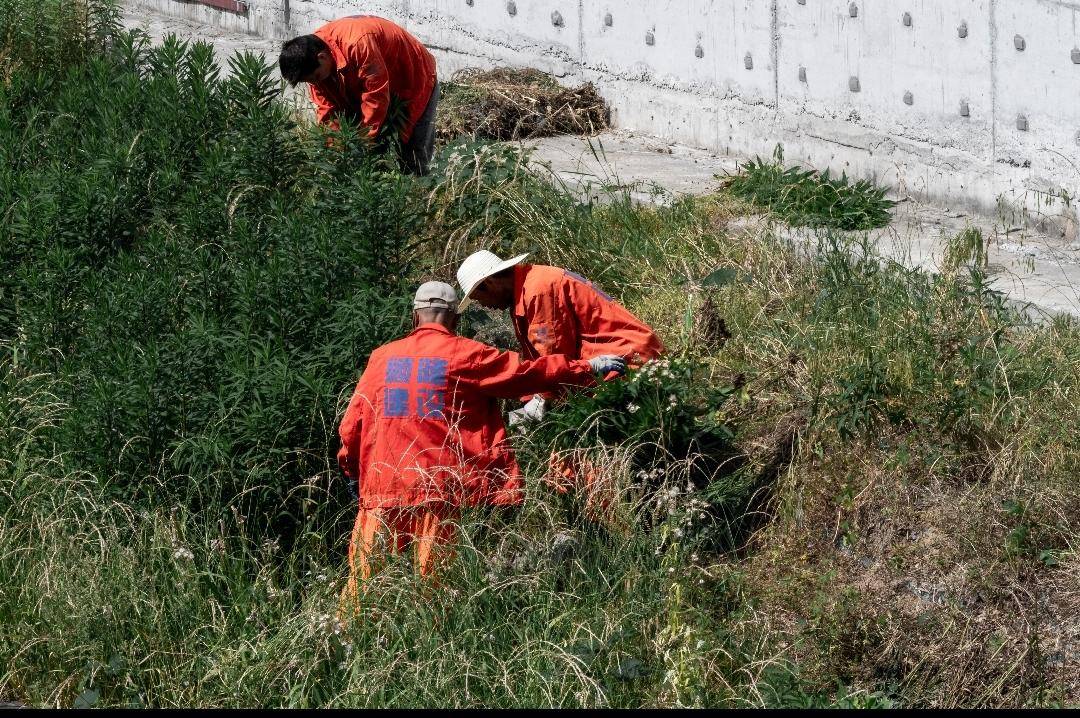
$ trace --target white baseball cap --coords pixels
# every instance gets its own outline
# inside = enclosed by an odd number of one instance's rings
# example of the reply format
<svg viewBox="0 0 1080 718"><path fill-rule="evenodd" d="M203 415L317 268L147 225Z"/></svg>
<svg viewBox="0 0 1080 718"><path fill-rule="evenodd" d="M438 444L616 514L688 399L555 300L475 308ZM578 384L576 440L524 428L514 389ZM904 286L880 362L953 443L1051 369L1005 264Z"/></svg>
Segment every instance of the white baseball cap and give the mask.
<svg viewBox="0 0 1080 718"><path fill-rule="evenodd" d="M413 309L430 308L442 308L457 312L459 305L455 289L447 283L435 281L430 281L421 285L416 292L413 303Z"/></svg>
<svg viewBox="0 0 1080 718"><path fill-rule="evenodd" d="M462 291L462 298L459 309L463 310L470 302L470 294L479 284L489 277L499 273L522 262L527 258L529 254L523 254L506 261L501 260L498 256L488 250L480 250L467 257L462 263L457 272L457 278Z"/></svg>

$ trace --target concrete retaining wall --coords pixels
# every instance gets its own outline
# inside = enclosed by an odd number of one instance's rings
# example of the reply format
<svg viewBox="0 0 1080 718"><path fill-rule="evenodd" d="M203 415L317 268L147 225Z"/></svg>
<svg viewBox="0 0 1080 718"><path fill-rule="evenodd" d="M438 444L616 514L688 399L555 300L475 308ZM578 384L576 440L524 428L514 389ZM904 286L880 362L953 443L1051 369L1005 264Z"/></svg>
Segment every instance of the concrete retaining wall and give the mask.
<svg viewBox="0 0 1080 718"><path fill-rule="evenodd" d="M444 78L461 67L509 64L541 67L568 81L592 80L612 105L615 125L730 154L767 155L780 142L788 160L874 179L917 197L987 212L1047 220L1075 239L1076 225L1070 198L1080 186L1080 3L1056 0L574 0L250 0L247 18L176 0L134 0L150 8L278 38L308 32L324 22L347 14L372 13L398 21L434 49Z"/></svg>

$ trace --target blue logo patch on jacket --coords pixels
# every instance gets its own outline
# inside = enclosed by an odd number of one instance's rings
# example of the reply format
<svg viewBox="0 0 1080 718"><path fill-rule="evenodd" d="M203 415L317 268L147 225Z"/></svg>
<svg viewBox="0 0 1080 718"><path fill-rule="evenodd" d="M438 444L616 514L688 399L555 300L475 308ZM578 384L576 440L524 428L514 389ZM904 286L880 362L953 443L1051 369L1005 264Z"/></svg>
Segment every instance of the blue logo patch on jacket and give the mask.
<svg viewBox="0 0 1080 718"><path fill-rule="evenodd" d="M585 284L596 292L607 301L613 301L613 298L598 287L594 283L580 275L568 270L564 270L566 276L568 276L575 280Z"/></svg>
<svg viewBox="0 0 1080 718"><path fill-rule="evenodd" d="M388 418L445 419L445 392L447 384L448 360L428 357L417 358L405 357L392 357L387 360L384 378L385 384L383 408L383 415ZM415 364L416 370L415 385L413 381L413 368Z"/></svg>

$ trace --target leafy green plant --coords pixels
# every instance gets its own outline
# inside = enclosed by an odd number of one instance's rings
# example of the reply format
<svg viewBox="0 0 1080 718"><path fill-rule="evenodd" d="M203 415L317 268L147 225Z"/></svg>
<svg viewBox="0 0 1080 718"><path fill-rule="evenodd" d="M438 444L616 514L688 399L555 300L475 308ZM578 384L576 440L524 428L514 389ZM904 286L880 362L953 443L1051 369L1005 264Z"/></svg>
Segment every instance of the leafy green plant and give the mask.
<svg viewBox="0 0 1080 718"><path fill-rule="evenodd" d="M639 445L643 453L636 460L640 468L651 468L656 461L685 460L696 452L717 455L730 451L733 432L724 420L724 405L733 390L712 384L704 368L688 360L663 358L646 363L641 369L629 372L624 380L604 382L591 392L575 394L549 409L542 424L532 435L542 445L564 450L580 447L590 442L609 445Z"/></svg>
<svg viewBox="0 0 1080 718"><path fill-rule="evenodd" d="M785 168L782 148L778 145L770 162L757 158L743 165L740 173L729 180L728 191L734 196L771 211L782 220L794 226L824 227L845 230L869 230L887 225L890 219L890 209L896 204L885 197L885 190L865 180L850 182L844 173L840 178L832 178L828 170L822 173L795 167Z"/></svg>
<svg viewBox="0 0 1080 718"><path fill-rule="evenodd" d="M978 268L985 268L988 263L988 249L986 240L980 229L976 227L967 227L946 242L944 264L947 269L955 269L964 264L971 263Z"/></svg>
<svg viewBox="0 0 1080 718"><path fill-rule="evenodd" d="M32 77L35 82L51 88L67 69L91 59L112 42L120 25L120 6L111 0L74 0L67 2L36 2L32 0L1 0L0 5L0 85L18 82L20 77Z"/></svg>
<svg viewBox="0 0 1080 718"><path fill-rule="evenodd" d="M740 472L742 458L734 444L734 431L726 419L727 403L735 390L709 381L707 368L686 359L664 358L649 362L623 379L606 382L592 391L574 393L553 404L539 425L529 426L522 453L532 473L548 471L550 457L565 457L574 465L584 456L596 486L616 486L627 496L638 496L659 511L652 517L642 514L635 519L647 525L666 523L680 546L716 550L733 547L754 489L753 477ZM690 503L676 511L675 505L683 497Z"/></svg>
<svg viewBox="0 0 1080 718"><path fill-rule="evenodd" d="M54 436L73 464L102 478L119 498L173 497L194 508L246 495L245 512L261 515L271 531L288 531L304 518L294 490L327 466L335 450L338 394L354 382L366 352L402 331L407 320L404 292L424 206L411 181L368 153L367 141L352 128L343 129L328 148L324 132L299 132L264 61L250 54L236 55L224 80L209 45L169 38L153 49L138 33L121 33L93 58L71 67L59 86L36 87L20 72L10 86L1 86L0 200L7 209L2 218L0 336L26 371L49 371L65 378L60 391L73 410Z"/></svg>

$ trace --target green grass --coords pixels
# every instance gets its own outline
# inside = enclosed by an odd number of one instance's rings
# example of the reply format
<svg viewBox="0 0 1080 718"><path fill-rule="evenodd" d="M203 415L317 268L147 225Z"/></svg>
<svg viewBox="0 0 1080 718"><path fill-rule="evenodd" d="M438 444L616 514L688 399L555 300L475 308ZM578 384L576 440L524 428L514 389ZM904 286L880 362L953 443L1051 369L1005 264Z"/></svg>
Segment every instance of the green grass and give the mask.
<svg viewBox="0 0 1080 718"><path fill-rule="evenodd" d="M10 44L23 60L0 84L0 414L0 698L44 706L719 706L822 707L1063 705L1080 700L1067 630L1076 622L1080 384L1080 326L1066 319L1034 325L987 288L976 235L950 239L948 271L932 277L881 259L869 242L823 226L814 253L796 249L768 229L729 230L747 207L727 194L646 208L617 192L601 204L581 203L508 147L474 142L445 148L431 177L410 179L370 153L348 127L328 149L325 133L291 120L258 61L239 56L223 80L207 46L167 42L161 49L121 34L113 43ZM405 330L409 289L427 278L451 279L459 259L480 245L568 267L595 280L658 329L671 352L670 364L563 405L517 447L529 488L521 511L463 516L461 539L438 587L420 580L401 559L370 581L360 616L337 618L353 509L333 462L336 422L369 350ZM541 480L552 449L590 463L611 503L611 521L596 521L595 502L551 492ZM882 209L879 191L862 189L834 211L852 220ZM20 5L0 5L0 26L32 38L49 36L11 21ZM36 2L23 15L46 27L58 7ZM492 333L493 321L472 317L466 332Z"/></svg>
<svg viewBox="0 0 1080 718"><path fill-rule="evenodd" d="M885 190L865 180L851 182L844 174L839 178L831 178L828 170L822 173L797 167L784 167L782 148L778 146L771 163L759 158L743 164L741 173L731 178L727 189L732 195L772 212L781 220L793 226L821 227L842 230L868 230L886 226L890 219L890 210L895 203L885 198Z"/></svg>

